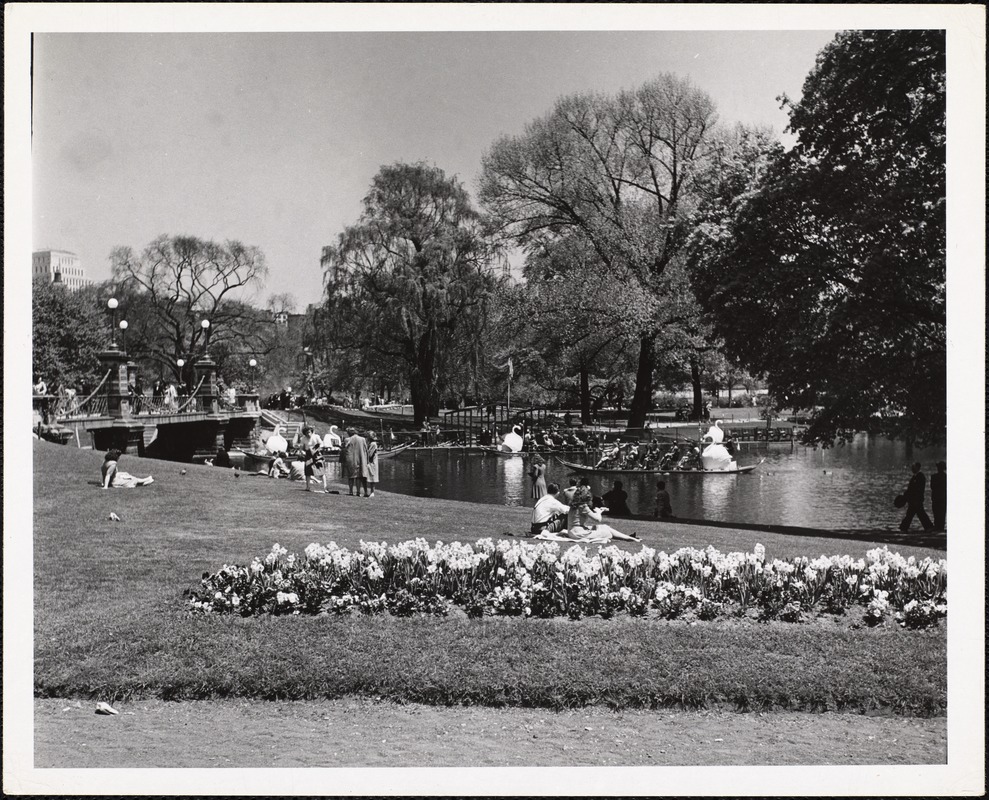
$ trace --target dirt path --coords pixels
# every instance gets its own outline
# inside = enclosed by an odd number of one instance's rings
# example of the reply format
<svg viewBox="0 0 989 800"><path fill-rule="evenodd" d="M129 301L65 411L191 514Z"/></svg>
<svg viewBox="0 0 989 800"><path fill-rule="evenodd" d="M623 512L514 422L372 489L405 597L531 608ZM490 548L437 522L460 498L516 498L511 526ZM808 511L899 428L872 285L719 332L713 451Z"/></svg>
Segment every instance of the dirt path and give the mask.
<svg viewBox="0 0 989 800"><path fill-rule="evenodd" d="M314 702L269 702L249 700L179 702L145 701L117 704L118 716L97 716L94 703L48 699L35 701L35 768L128 767L367 767L818 765L941 764L946 763L946 720L833 714L627 711L618 714L600 708L558 712L537 709L441 708L352 699Z"/></svg>

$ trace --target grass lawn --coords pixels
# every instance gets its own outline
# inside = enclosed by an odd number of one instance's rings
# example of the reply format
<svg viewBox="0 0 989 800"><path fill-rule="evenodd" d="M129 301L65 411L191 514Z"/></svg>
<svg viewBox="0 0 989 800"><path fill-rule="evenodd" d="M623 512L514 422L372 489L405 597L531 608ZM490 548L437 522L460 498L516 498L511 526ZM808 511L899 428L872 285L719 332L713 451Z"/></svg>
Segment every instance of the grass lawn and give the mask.
<svg viewBox="0 0 989 800"><path fill-rule="evenodd" d="M946 650L944 628L915 632L892 627L854 631L842 620L809 624L712 622L694 625L623 618L583 621L459 617L398 619L390 616L239 618L190 616L181 595L225 563L245 564L277 542L297 554L314 541L356 546L361 539L394 542L416 537L447 542L522 532L528 527L528 510L379 493L370 499L304 493L301 485L206 467L124 457L120 468L137 475L154 474L155 484L145 488L103 491L99 487L100 453L34 442L35 695L100 699L336 698L357 695L420 703L566 708L600 704L616 708L684 708L871 711L907 715L940 715L946 707ZM761 541L770 557L864 554L874 543L637 520L620 525L657 549L713 545L722 551L748 550ZM906 546L893 548L906 555L943 557L943 551Z"/></svg>

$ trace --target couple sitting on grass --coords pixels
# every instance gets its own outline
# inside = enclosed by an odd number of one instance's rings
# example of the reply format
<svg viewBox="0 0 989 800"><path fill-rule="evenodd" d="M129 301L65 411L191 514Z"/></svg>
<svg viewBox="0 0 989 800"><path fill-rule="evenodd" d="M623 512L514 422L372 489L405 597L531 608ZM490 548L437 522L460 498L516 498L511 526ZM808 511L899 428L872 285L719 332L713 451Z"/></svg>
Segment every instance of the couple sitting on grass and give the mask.
<svg viewBox="0 0 989 800"><path fill-rule="evenodd" d="M573 493L570 506L565 505L556 498L560 487L552 482L547 488L547 494L539 499L534 505L530 535L538 539L556 541L573 541L589 543L603 543L615 539L638 541L638 536L624 534L606 524L602 524L602 514L607 508L592 509L593 497L589 485L579 485Z"/></svg>

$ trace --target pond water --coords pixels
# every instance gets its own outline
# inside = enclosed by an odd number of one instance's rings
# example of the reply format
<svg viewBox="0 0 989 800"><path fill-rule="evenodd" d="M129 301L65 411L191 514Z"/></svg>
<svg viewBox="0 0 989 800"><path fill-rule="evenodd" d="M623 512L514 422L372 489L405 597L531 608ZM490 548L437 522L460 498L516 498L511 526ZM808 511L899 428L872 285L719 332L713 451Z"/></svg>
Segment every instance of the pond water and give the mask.
<svg viewBox="0 0 989 800"><path fill-rule="evenodd" d="M715 521L789 525L830 529L894 529L903 513L892 506L892 500L908 483L911 462L920 461L929 479L937 461L946 460L944 448L908 448L904 443L862 434L848 444L824 450L788 444L742 444L736 458L741 466L765 461L752 473L740 475L671 475L663 477L671 494L674 513L680 517ZM402 454L380 462L381 489L412 495L505 505L531 507L528 461L521 457L506 458L454 450L436 450ZM655 476L624 475L620 477L629 496L629 505L635 513L652 514L655 502ZM566 486L573 473L552 457L547 457L547 481ZM613 476L589 475L593 491L599 496L612 487ZM930 514L929 483L924 507Z"/></svg>

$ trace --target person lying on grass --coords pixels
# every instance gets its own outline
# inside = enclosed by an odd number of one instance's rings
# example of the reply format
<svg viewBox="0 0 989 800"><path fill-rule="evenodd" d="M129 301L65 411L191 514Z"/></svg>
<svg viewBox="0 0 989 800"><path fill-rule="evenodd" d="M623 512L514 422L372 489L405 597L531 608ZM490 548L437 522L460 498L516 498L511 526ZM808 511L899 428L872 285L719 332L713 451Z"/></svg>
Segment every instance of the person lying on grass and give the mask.
<svg viewBox="0 0 989 800"><path fill-rule="evenodd" d="M118 462L122 454L119 450L111 449L106 454L105 459L101 468L103 489L114 488L132 488L153 483L153 477L138 478L118 469Z"/></svg>
<svg viewBox="0 0 989 800"><path fill-rule="evenodd" d="M534 538L555 541L574 541L594 544L603 543L616 539L631 541L639 541L637 534L627 535L602 522L602 513L608 510L606 507L591 509L592 495L588 486L580 486L574 496L570 514L576 513L576 524L572 524L569 529L558 532L544 531Z"/></svg>
<svg viewBox="0 0 989 800"><path fill-rule="evenodd" d="M545 531L556 532L563 530L566 524L569 507L558 500L559 486L555 483L550 483L547 488L547 494L539 498L534 505L533 509L530 536L534 536Z"/></svg>

